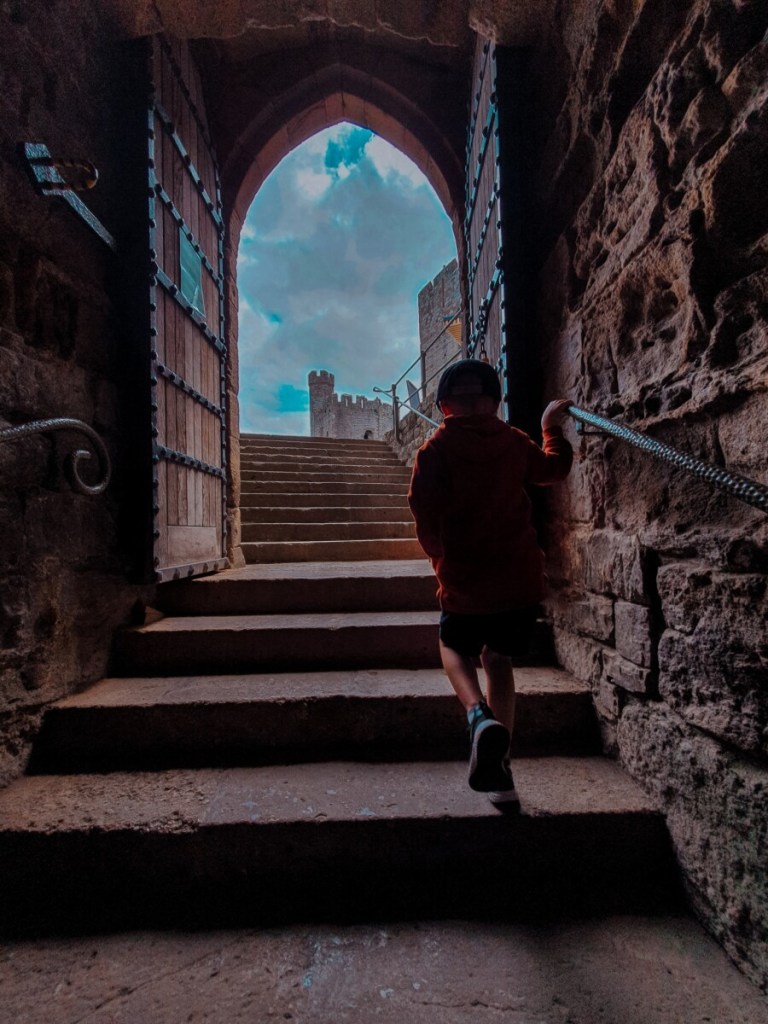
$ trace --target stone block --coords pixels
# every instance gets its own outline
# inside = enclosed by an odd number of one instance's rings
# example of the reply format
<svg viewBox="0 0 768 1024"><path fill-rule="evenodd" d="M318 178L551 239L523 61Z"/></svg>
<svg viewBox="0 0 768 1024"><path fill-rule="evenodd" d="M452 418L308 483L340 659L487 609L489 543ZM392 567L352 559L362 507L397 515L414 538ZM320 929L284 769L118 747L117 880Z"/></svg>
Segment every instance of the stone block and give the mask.
<svg viewBox="0 0 768 1024"><path fill-rule="evenodd" d="M554 605L553 610L556 622L570 631L607 643L612 642L614 633L613 602L611 598L591 593L587 593L582 596L574 596L560 600Z"/></svg>
<svg viewBox="0 0 768 1024"><path fill-rule="evenodd" d="M768 394L764 391L749 398L733 412L723 414L719 419L717 425L717 433L725 464L729 469L741 473L768 485L768 475L763 451L766 419L768 415Z"/></svg>
<svg viewBox="0 0 768 1024"><path fill-rule="evenodd" d="M654 675L649 669L640 667L612 650L606 649L603 653L603 668L604 680L610 685L619 687L623 690L642 695L647 695L652 692L653 687Z"/></svg>
<svg viewBox="0 0 768 1024"><path fill-rule="evenodd" d="M578 276L588 282L588 293L601 292L643 251L658 232L659 212L663 197L660 190L660 175L667 158L666 150L660 143L650 103L637 105L630 115L615 151L602 177L598 179L592 199L582 205L575 222L578 240L573 267Z"/></svg>
<svg viewBox="0 0 768 1024"><path fill-rule="evenodd" d="M615 624L615 646L618 653L624 658L644 668L650 668L652 655L652 618L649 608L623 601L617 601L614 608Z"/></svg>
<svg viewBox="0 0 768 1024"><path fill-rule="evenodd" d="M659 693L688 722L752 754L768 753L768 692L766 688L768 649L765 644L768 633L768 582L763 574L722 572L698 563L676 563L662 567L658 575L659 591L666 628L659 641Z"/></svg>
<svg viewBox="0 0 768 1024"><path fill-rule="evenodd" d="M723 394L732 394L742 398L751 391L760 390L760 381L765 379L765 354L768 349L768 326L764 313L768 300L768 283L765 272L761 270L745 277L721 291L714 302L715 323L707 355L708 366L723 374L712 381L704 395L712 400L722 399ZM736 364L741 368L737 377L729 369Z"/></svg>
<svg viewBox="0 0 768 1024"><path fill-rule="evenodd" d="M768 920L768 877L765 871L765 851L768 847L768 765L744 757L691 727L665 704L635 703L625 709L619 721L618 737L621 760L630 773L656 797L665 814L675 850L698 915L708 929L755 982L764 985L768 979L768 935L763 924Z"/></svg>
<svg viewBox="0 0 768 1024"><path fill-rule="evenodd" d="M626 701L625 690L604 678L599 683L595 696L595 701L598 712L602 717L607 717L617 722Z"/></svg>
<svg viewBox="0 0 768 1024"><path fill-rule="evenodd" d="M602 671L602 656L606 648L591 639L587 639L555 625L553 632L554 638L555 653L558 664L578 679L594 688L600 679Z"/></svg>
<svg viewBox="0 0 768 1024"><path fill-rule="evenodd" d="M645 581L651 553L641 544L637 536L613 530L597 530L591 533L584 533L574 539L574 576L571 581L576 585L581 584L591 591L616 597L622 600L644 605L650 603Z"/></svg>

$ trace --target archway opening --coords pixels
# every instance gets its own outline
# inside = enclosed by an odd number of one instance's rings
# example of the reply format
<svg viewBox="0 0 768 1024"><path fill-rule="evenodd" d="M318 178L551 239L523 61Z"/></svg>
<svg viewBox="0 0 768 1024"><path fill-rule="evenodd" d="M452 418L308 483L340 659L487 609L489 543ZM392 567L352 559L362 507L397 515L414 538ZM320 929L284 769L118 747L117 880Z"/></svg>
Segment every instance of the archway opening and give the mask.
<svg viewBox="0 0 768 1024"><path fill-rule="evenodd" d="M388 387L420 354L419 292L457 255L453 224L427 177L410 158L368 128L344 121L311 136L284 156L259 189L244 219L238 251L240 423L241 432L302 435L311 433L308 374L324 369L334 375L338 397L351 396L350 414L359 414L361 401L375 403L374 387ZM373 426L360 422L360 438Z"/></svg>

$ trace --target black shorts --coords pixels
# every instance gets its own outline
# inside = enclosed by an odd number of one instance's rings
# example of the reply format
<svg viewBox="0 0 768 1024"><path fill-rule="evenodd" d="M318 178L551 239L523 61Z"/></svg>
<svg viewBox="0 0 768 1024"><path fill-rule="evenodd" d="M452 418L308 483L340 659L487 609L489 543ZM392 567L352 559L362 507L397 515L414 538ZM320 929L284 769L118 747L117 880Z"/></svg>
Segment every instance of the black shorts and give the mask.
<svg viewBox="0 0 768 1024"><path fill-rule="evenodd" d="M440 620L440 638L444 645L466 657L478 657L485 646L497 654L516 657L522 657L528 653L532 640L535 623L539 613L538 605L503 612L481 615L472 615L443 611Z"/></svg>

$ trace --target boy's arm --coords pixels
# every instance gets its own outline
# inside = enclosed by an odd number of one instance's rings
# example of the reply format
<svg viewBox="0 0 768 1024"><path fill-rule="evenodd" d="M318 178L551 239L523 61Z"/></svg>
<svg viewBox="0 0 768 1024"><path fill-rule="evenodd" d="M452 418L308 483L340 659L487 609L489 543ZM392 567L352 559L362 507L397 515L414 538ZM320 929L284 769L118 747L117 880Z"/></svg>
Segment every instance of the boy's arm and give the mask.
<svg viewBox="0 0 768 1024"><path fill-rule="evenodd" d="M560 425L566 414L570 401L561 398L550 403L545 410L541 421L543 436L542 449L531 440L528 455L528 469L527 478L529 482L543 485L557 482L565 478L571 469L573 458L573 449L564 436Z"/></svg>
<svg viewBox="0 0 768 1024"><path fill-rule="evenodd" d="M434 452L428 449L420 449L416 456L408 496L408 502L415 520L417 537L425 553L433 560L442 556L442 545L440 539L440 492L438 468L438 461Z"/></svg>

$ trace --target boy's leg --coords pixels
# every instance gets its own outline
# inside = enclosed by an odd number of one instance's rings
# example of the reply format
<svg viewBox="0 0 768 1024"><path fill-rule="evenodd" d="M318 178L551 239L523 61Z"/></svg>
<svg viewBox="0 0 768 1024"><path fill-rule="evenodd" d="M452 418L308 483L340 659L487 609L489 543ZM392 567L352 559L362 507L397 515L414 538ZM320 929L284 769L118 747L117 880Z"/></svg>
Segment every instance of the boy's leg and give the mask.
<svg viewBox="0 0 768 1024"><path fill-rule="evenodd" d="M516 697L512 661L509 656L496 653L486 646L481 653L481 662L487 678L487 686L488 702L498 720L502 722L512 735L514 725Z"/></svg>
<svg viewBox="0 0 768 1024"><path fill-rule="evenodd" d="M458 652L448 646L440 639L439 645L442 664L456 695L466 711L484 700L473 659Z"/></svg>
<svg viewBox="0 0 768 1024"><path fill-rule="evenodd" d="M480 687L477 672L472 657L460 653L445 644L441 638L440 649L442 662L455 693L467 712L471 738L471 747L469 765L469 788L485 792L494 791L506 785L506 774L503 760L506 756L509 747L510 735L505 725L497 720L486 704Z"/></svg>
<svg viewBox="0 0 768 1024"><path fill-rule="evenodd" d="M486 646L481 653L481 660L487 679L488 698L496 716L507 728L511 737L514 726L515 702L514 674L511 657L499 654ZM503 771L504 775L503 781L488 794L493 804L499 808L507 811L516 810L519 806L519 801L512 776L508 749L504 757Z"/></svg>

